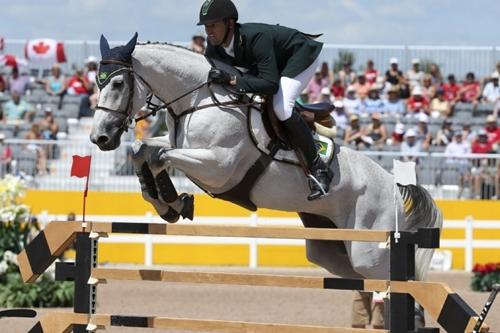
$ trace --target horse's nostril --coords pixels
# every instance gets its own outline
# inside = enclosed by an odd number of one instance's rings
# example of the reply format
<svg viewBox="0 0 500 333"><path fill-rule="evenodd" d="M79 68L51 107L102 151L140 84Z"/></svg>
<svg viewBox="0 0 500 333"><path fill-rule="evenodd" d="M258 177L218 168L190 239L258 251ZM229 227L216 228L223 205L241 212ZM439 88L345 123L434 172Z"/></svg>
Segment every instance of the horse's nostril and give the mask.
<svg viewBox="0 0 500 333"><path fill-rule="evenodd" d="M107 136L103 135L102 135L98 137L97 144L99 145L106 144L108 142L109 138Z"/></svg>

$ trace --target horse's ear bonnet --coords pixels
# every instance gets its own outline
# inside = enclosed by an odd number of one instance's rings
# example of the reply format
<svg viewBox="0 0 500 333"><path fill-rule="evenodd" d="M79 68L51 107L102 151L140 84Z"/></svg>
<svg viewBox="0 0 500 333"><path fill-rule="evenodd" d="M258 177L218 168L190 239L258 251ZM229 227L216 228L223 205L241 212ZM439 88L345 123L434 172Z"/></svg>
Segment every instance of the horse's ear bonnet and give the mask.
<svg viewBox="0 0 500 333"><path fill-rule="evenodd" d="M132 54L135 48L136 42L137 44L138 33L136 32L130 41L125 46L120 46L110 49L107 39L102 34L100 40L100 48L102 60L115 60L127 64L132 65ZM99 72L96 79L98 87L102 90L113 76L118 74L126 68L123 65L111 63L102 64L102 61L99 68Z"/></svg>

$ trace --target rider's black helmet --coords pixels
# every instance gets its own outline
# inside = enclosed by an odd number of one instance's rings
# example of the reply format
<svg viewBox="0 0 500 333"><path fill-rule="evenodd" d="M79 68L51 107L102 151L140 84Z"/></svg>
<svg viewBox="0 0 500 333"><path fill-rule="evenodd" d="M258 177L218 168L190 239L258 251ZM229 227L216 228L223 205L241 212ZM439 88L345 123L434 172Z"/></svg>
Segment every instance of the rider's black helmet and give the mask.
<svg viewBox="0 0 500 333"><path fill-rule="evenodd" d="M206 0L203 4L200 10L199 19L198 25L204 25L214 23L226 19L234 19L236 22L238 19L238 12L234 3L230 0Z"/></svg>

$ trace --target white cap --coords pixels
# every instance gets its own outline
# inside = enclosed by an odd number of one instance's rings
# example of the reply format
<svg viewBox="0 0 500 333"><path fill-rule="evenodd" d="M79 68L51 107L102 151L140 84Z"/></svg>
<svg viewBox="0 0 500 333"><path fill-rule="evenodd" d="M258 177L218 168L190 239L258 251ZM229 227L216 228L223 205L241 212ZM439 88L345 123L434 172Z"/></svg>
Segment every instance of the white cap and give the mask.
<svg viewBox="0 0 500 333"><path fill-rule="evenodd" d="M321 94L324 95L330 96L331 94L330 89L327 87L323 87L321 90Z"/></svg>
<svg viewBox="0 0 500 333"><path fill-rule="evenodd" d="M85 61L86 64L93 63L98 63L98 61L97 57L93 56L89 56Z"/></svg>
<svg viewBox="0 0 500 333"><path fill-rule="evenodd" d="M483 128L481 128L480 130L479 128L478 135L478 136L482 136L487 135L487 131Z"/></svg>
<svg viewBox="0 0 500 333"><path fill-rule="evenodd" d="M398 64L398 59L396 57L392 57L391 59L390 57L389 63L392 64Z"/></svg>
<svg viewBox="0 0 500 333"><path fill-rule="evenodd" d="M499 79L500 77L499 73L496 71L494 71L491 75L491 79Z"/></svg>
<svg viewBox="0 0 500 333"><path fill-rule="evenodd" d="M353 85L349 85L347 88L347 92L355 92L356 90L355 86Z"/></svg>
<svg viewBox="0 0 500 333"><path fill-rule="evenodd" d="M492 115L488 115L486 119L486 121L487 123L492 122L496 122L497 120L497 119L494 115L490 114Z"/></svg>
<svg viewBox="0 0 500 333"><path fill-rule="evenodd" d="M334 107L337 109L338 108L342 108L344 107L344 103L340 100L336 100L334 103Z"/></svg>
<svg viewBox="0 0 500 333"><path fill-rule="evenodd" d="M395 133L398 134L403 134L405 130L405 125L402 123L397 123L395 127Z"/></svg>
<svg viewBox="0 0 500 333"><path fill-rule="evenodd" d="M413 58L411 62L413 63L411 64L420 64L420 59L418 58Z"/></svg>
<svg viewBox="0 0 500 333"><path fill-rule="evenodd" d="M315 71L315 74L321 73L322 72L321 67L317 67Z"/></svg>
<svg viewBox="0 0 500 333"><path fill-rule="evenodd" d="M408 129L405 134L405 137L416 137L416 133L414 129Z"/></svg>
<svg viewBox="0 0 500 333"><path fill-rule="evenodd" d="M429 119L428 115L427 115L424 113L420 112L418 116L418 121L421 122L425 123L429 123Z"/></svg>
<svg viewBox="0 0 500 333"><path fill-rule="evenodd" d="M5 138L5 134L1 133L0 134L0 140L4 140Z"/></svg>
<svg viewBox="0 0 500 333"><path fill-rule="evenodd" d="M53 110L52 109L50 106L46 106L44 109L44 112L51 113L52 113Z"/></svg>
<svg viewBox="0 0 500 333"><path fill-rule="evenodd" d="M423 94L422 90L420 86L415 86L412 90L411 95L421 95Z"/></svg>

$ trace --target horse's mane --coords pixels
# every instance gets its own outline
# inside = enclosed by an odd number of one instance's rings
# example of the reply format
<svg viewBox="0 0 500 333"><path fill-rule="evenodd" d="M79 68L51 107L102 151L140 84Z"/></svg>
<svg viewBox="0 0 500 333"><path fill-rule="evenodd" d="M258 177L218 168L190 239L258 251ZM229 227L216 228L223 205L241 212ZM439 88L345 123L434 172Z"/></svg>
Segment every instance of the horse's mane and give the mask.
<svg viewBox="0 0 500 333"><path fill-rule="evenodd" d="M167 42L159 41L148 41L146 42L137 42L136 45L145 46L166 46L173 47L184 50L188 51L195 54L199 54L199 53L187 47L180 45Z"/></svg>

